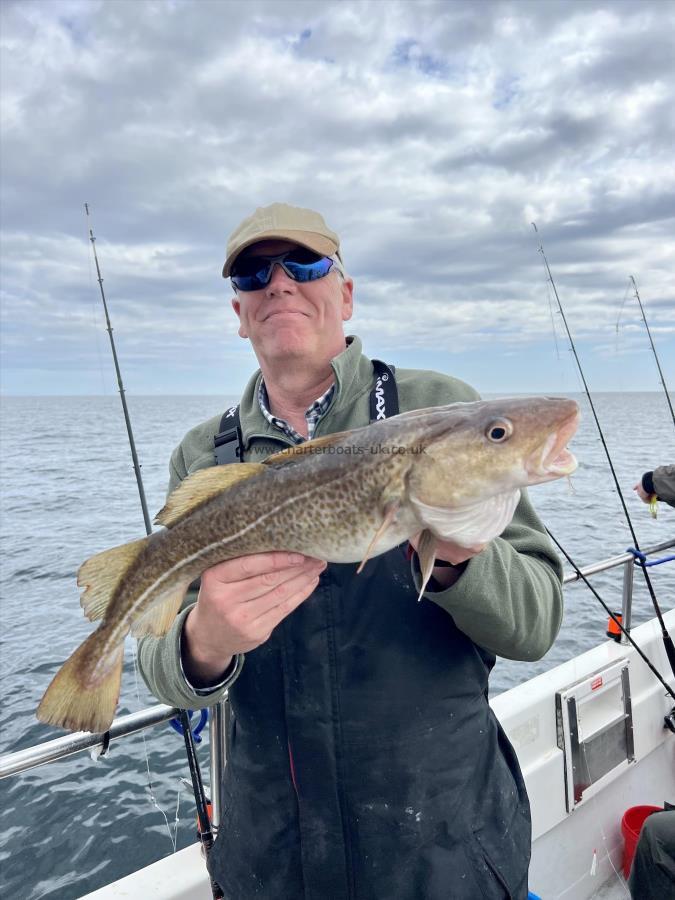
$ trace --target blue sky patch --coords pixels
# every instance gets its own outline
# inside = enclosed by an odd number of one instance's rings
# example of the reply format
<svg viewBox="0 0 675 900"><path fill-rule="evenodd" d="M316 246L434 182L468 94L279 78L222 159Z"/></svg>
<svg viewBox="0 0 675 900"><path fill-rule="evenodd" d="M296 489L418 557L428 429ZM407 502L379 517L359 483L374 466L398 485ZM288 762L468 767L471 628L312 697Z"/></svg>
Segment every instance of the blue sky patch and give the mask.
<svg viewBox="0 0 675 900"><path fill-rule="evenodd" d="M419 42L413 39L404 39L396 44L392 54L395 65L402 66L410 66L427 75L438 77L446 77L449 71L449 67L445 61L423 51Z"/></svg>

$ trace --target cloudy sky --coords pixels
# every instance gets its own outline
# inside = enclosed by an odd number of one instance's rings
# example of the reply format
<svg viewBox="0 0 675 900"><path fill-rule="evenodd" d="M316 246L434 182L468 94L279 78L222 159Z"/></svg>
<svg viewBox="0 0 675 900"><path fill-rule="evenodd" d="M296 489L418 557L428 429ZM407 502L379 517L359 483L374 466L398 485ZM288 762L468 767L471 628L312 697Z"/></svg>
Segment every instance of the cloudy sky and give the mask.
<svg viewBox="0 0 675 900"><path fill-rule="evenodd" d="M279 200L320 209L342 238L345 261L356 282L356 313L349 329L361 335L368 353L395 363L455 373L484 391L567 391L579 388L530 222L536 221L592 389L659 390L658 374L627 278L635 275L667 381L675 385L675 5L667 0L618 2L370 0L340 2L181 0L3 0L1 16L2 186L2 390L8 394L112 393L115 387L83 207L88 202L128 393L236 394L256 364L248 345L238 337L227 284L220 275L227 235L254 207Z"/></svg>

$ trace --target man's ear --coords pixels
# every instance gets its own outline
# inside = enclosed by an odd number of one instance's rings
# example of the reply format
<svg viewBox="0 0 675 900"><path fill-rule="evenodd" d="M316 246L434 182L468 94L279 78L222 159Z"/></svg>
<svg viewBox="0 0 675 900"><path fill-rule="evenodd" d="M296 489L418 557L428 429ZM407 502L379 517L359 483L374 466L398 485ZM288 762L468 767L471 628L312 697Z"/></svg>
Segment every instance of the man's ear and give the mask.
<svg viewBox="0 0 675 900"><path fill-rule="evenodd" d="M345 321L351 319L353 312L353 280L350 278L345 278L342 284L342 320Z"/></svg>
<svg viewBox="0 0 675 900"><path fill-rule="evenodd" d="M231 300L232 307L237 316L239 320L239 326L238 333L240 337L244 338L248 338L248 334L245 329L244 325L241 318L241 304L236 294Z"/></svg>

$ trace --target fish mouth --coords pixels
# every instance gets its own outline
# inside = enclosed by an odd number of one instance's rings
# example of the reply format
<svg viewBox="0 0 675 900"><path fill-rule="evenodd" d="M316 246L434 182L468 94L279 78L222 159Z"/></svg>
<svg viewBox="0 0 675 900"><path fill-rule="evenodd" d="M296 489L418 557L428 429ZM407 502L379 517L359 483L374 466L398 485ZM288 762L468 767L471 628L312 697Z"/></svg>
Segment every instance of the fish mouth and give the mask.
<svg viewBox="0 0 675 900"><path fill-rule="evenodd" d="M567 448L567 443L577 430L580 419L580 414L578 410L564 422L560 427L548 437L543 446L533 454L533 466L530 470L530 474L546 479L551 479L572 474L578 468L578 463L575 457Z"/></svg>

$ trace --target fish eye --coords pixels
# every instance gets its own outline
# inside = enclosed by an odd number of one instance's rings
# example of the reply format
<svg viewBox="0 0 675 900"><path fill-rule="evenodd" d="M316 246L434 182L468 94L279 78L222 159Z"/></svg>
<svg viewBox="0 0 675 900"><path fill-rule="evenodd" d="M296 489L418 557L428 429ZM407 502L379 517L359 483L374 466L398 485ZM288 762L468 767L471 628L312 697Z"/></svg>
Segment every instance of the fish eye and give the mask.
<svg viewBox="0 0 675 900"><path fill-rule="evenodd" d="M491 422L488 426L485 433L488 440L494 443L500 443L505 441L513 434L513 427L510 421L506 419L499 419Z"/></svg>

